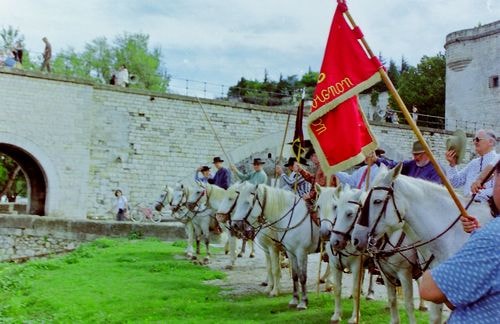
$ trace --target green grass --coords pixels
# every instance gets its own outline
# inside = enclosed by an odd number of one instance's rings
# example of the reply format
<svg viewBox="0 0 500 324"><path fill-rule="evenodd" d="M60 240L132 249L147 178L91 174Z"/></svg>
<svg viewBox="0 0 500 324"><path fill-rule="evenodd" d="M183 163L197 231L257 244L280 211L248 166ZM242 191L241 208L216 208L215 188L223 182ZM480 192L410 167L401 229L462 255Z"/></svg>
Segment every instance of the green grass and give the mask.
<svg viewBox="0 0 500 324"><path fill-rule="evenodd" d="M333 304L331 295L311 292L309 310L301 312L286 308L291 295L271 299L262 294L231 297L221 294L221 288L205 284L205 280L224 279L224 273L197 266L179 257L183 251L182 243L167 244L156 240L115 240L102 239L83 245L74 252L63 257L33 261L20 265L0 263L0 323L211 323L310 323L329 322ZM362 323L389 323L389 315L384 302L362 301ZM343 303L343 319L348 320L353 302L346 299ZM425 322L428 316L417 312L418 322ZM406 316L402 310L401 315L403 323L407 322Z"/></svg>

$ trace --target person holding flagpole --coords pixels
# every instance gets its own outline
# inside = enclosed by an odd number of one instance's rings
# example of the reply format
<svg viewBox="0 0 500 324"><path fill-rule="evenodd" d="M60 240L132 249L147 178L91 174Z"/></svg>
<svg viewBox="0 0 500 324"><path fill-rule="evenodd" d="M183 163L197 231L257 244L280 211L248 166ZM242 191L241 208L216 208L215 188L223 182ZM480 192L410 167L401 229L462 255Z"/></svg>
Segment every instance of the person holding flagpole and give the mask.
<svg viewBox="0 0 500 324"><path fill-rule="evenodd" d="M295 192L301 197L310 192L311 188L311 184L304 179L300 174L294 171L294 166L297 161L296 157L290 157L287 162L284 166L289 170L289 174L285 174L280 166L276 166L276 172L279 177L282 183L281 187L287 190ZM304 159L301 159L300 164L307 165Z"/></svg>
<svg viewBox="0 0 500 324"><path fill-rule="evenodd" d="M315 189L315 184L322 186L327 186L328 184L327 177L321 168L319 159L313 147L311 147L306 154L305 158L310 160L313 164L317 171L314 174L302 168L302 167L299 163L295 162L294 167L294 171L299 173L305 180L311 184L311 188L310 192L302 196L305 201L310 213L312 219L319 227L320 221L316 212L313 208L315 202L317 197L317 193ZM331 177L330 185L337 186L338 182L336 176Z"/></svg>

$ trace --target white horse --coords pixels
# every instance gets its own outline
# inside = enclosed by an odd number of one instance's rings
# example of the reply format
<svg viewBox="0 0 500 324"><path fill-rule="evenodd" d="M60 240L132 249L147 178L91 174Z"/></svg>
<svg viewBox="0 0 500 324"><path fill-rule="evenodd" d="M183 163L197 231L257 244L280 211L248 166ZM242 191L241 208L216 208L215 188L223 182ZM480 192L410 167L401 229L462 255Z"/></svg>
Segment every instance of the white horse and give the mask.
<svg viewBox="0 0 500 324"><path fill-rule="evenodd" d="M352 189L347 185L334 188L319 188L321 192L319 202L323 204L320 209L322 214L332 214L336 212L336 217L332 223L325 222L327 231L331 227L330 245L333 250L340 250L339 254L343 249L352 250L356 248L350 243L350 237L356 221L361 211L361 208L367 195L365 191ZM413 272L418 266L418 259L415 248L401 253L390 254L386 256L373 258L375 263L381 272L387 291L391 315L391 323L399 323L399 315L397 307L397 302L396 287L402 285L406 309L410 323L416 323L414 312L412 278L413 280ZM414 243L400 230L395 232L389 237L384 237L384 242L380 242L382 251L388 251L395 247ZM334 323L340 319L341 309L339 305L341 299L340 292L336 291L335 312L331 319ZM330 206L326 205L332 200L336 200L336 205ZM353 310L353 316L350 321L354 320L357 310ZM337 287L341 283L340 279L337 279ZM357 281L354 281L353 286L357 286ZM423 300L421 300L421 306L423 309ZM323 200L322 195L328 197ZM322 226L322 235L324 230L324 226ZM359 259L354 262L359 263ZM327 216L330 220L333 218Z"/></svg>
<svg viewBox="0 0 500 324"><path fill-rule="evenodd" d="M390 235L401 228L414 242L419 242L415 246L425 261L424 268L432 268L451 256L465 243L470 235L463 231L459 218L460 212L444 187L424 180L408 177L400 174L402 168L401 164L389 171L384 166L380 171L366 200L364 209L355 226L352 236L353 244L360 250L367 248L376 254L380 251L372 243L386 235ZM482 225L492 219L486 204L473 204L469 210L470 214L477 217ZM431 315L431 323L441 323L441 312L433 311ZM394 250L401 251L406 248L400 248ZM460 199L465 202L464 198Z"/></svg>
<svg viewBox="0 0 500 324"><path fill-rule="evenodd" d="M200 206L210 207L212 220L215 214L226 197L230 197L235 200L237 200L237 196L235 190L225 190L215 185L208 184L204 185L200 185L190 190L186 202L186 204L190 210L194 210ZM236 237L230 231L227 219L220 216L216 218L223 224L222 229L228 234L228 240L225 247L229 246L230 260L230 264L226 268L231 269L235 266L236 254L235 252L236 248ZM249 242L251 250L250 256L252 259L255 255L253 242ZM239 256L244 252L246 240L243 240L242 247L242 251L237 255ZM227 255L227 248L226 253Z"/></svg>
<svg viewBox="0 0 500 324"><path fill-rule="evenodd" d="M318 194L318 198L316 202L316 207L321 221L320 234L322 240L328 243L324 246L329 258L329 267L333 273L334 284L333 288L335 300L334 306L334 312L331 318L331 323L339 323L341 319L341 315L342 311L341 307L342 277L344 272L352 273L352 294L354 301L353 313L348 323L356 323L356 319L359 305L358 298L360 294L358 284L360 277L364 275L364 268L362 267L361 254L348 241L345 245L334 250L331 241L331 234L337 223L337 214L341 203L339 199L342 191L342 186L335 187L322 187L316 184L316 191ZM368 290L370 293L371 287Z"/></svg>
<svg viewBox="0 0 500 324"><path fill-rule="evenodd" d="M286 252L291 263L293 284L293 297L288 306L306 310L308 302L306 282L307 278L307 264L308 254L317 252L319 245L319 228L311 219L306 205L303 199L289 191L278 189L265 185L255 185L245 182L238 186L239 197L236 203L231 221L231 227L236 231L249 238L254 238L257 233L266 230L260 236L260 243L263 247L268 246L273 255L270 259L266 257L268 268L272 268L274 280L269 282L268 289L278 291L280 274L279 255L279 249L283 248ZM302 297L299 301L299 281L301 286Z"/></svg>
<svg viewBox="0 0 500 324"><path fill-rule="evenodd" d="M190 211L186 204L189 188L181 183L177 183L171 192L172 198L169 205L172 211L172 216L179 221L185 225L185 229L187 238L187 247L185 252L188 258L192 259L196 259L196 256L200 254L199 243L199 232L198 237L196 251L196 255L194 253L193 245L196 237L195 233L195 229L192 220L198 213ZM202 217L207 215L201 215ZM208 255L208 249L207 252Z"/></svg>

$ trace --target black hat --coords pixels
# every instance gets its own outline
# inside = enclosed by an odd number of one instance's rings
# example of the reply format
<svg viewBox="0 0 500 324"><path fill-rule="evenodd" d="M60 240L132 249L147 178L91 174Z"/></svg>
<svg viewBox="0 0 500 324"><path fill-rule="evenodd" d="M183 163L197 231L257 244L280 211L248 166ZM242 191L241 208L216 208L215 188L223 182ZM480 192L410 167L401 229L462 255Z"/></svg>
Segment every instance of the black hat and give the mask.
<svg viewBox="0 0 500 324"><path fill-rule="evenodd" d="M305 139L304 141L304 145L303 148L310 148L312 147L312 143L309 139ZM290 142L286 143L289 145L293 145L294 141Z"/></svg>
<svg viewBox="0 0 500 324"><path fill-rule="evenodd" d="M305 156L306 159L310 159L311 157L315 152L314 148L312 146L308 151Z"/></svg>
<svg viewBox="0 0 500 324"><path fill-rule="evenodd" d="M384 154L385 154L385 150L384 150L381 148L377 148L375 151L375 155L379 157L380 156Z"/></svg>
<svg viewBox="0 0 500 324"><path fill-rule="evenodd" d="M209 171L210 169L210 167L209 167L205 165L206 166L202 166L200 170L200 172Z"/></svg>
<svg viewBox="0 0 500 324"><path fill-rule="evenodd" d="M266 163L260 159L262 158L254 158L253 161L253 165L261 165Z"/></svg>
<svg viewBox="0 0 500 324"><path fill-rule="evenodd" d="M224 160L223 160L219 157L215 157L214 156L213 161L214 164L218 162L224 162Z"/></svg>
<svg viewBox="0 0 500 324"><path fill-rule="evenodd" d="M289 161L285 164L283 165L286 167L292 166L297 160L295 157L291 157L287 160ZM301 157L300 160L300 164L306 165L306 166L308 165L306 160L305 159Z"/></svg>

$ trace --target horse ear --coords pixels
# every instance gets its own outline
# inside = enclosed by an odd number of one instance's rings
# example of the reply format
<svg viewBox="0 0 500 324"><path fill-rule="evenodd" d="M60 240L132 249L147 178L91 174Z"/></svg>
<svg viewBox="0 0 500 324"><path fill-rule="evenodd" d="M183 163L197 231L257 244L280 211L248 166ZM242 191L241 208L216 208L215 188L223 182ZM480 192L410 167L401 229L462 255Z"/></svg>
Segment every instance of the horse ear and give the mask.
<svg viewBox="0 0 500 324"><path fill-rule="evenodd" d="M395 168L394 167L392 178L393 180L397 178L397 176L401 174L402 169L403 165L401 161L400 164L399 162Z"/></svg>
<svg viewBox="0 0 500 324"><path fill-rule="evenodd" d="M356 190L354 195L353 197L354 199L352 200L359 201L357 202L361 201L362 196L364 192L363 190Z"/></svg>
<svg viewBox="0 0 500 324"><path fill-rule="evenodd" d="M333 193L335 198L339 198L342 191L347 189L346 188L345 185L344 186L341 182L336 188L335 186ZM348 187L347 188L348 190Z"/></svg>
<svg viewBox="0 0 500 324"><path fill-rule="evenodd" d="M315 189L318 194L318 196L321 192L321 186L317 183L315 183Z"/></svg>

